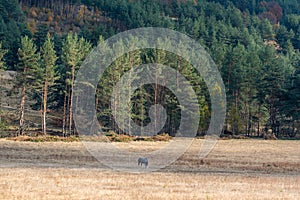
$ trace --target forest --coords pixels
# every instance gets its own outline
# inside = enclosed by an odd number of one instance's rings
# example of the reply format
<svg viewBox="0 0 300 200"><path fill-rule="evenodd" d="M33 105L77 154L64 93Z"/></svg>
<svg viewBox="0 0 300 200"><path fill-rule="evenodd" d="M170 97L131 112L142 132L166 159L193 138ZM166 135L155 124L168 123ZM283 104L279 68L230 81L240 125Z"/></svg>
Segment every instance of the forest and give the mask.
<svg viewBox="0 0 300 200"><path fill-rule="evenodd" d="M211 56L220 71L226 90L227 102L226 119L223 130L230 134L260 137L269 130L278 137L295 137L300 129L300 6L299 0L192 0L32 0L0 0L0 66L1 72L0 83L1 89L0 129L4 131L11 129L16 130L17 135L26 134L26 127L30 126L30 120L26 117L28 110L38 111L40 120L35 122L44 135L51 128L59 129L59 134L64 136L77 134L73 121L73 92L76 73L91 50L106 39L120 32L141 27L161 27L178 31L199 42ZM123 133L114 120L114 111L111 107L110 99L114 85L119 81L123 74L137 65L154 62L165 64L177 70L190 81L197 96L200 119L198 130L198 135L205 135L211 116L211 101L205 82L187 61L172 53L155 49L147 49L131 52L117 59L104 74L98 84L96 96L97 117L101 126L117 133ZM150 122L149 109L152 105L163 104L167 111L167 121L160 133L166 133L173 136L179 125L181 107L174 94L166 88L156 84L149 84L139 88L131 98L131 110L127 116L142 127ZM47 124L54 112L59 116L56 125ZM13 81L5 79L5 72L15 72ZM11 107L15 109L14 116L10 116L8 111ZM14 103L7 99L16 99Z"/></svg>

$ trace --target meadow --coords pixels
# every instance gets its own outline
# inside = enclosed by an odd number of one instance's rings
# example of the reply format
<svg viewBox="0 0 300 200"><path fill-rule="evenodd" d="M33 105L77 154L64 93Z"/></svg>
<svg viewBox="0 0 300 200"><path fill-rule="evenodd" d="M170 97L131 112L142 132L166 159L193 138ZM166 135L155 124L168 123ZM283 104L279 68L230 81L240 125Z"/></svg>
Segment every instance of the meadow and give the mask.
<svg viewBox="0 0 300 200"><path fill-rule="evenodd" d="M199 148L203 143L204 139L195 139L187 152L171 165L152 173L131 173L114 171L103 165L89 153L81 142L19 142L0 139L0 199L123 199L207 199L300 199L300 162L299 141L287 140L261 140L255 139L233 140L218 140L216 146L205 159L198 159ZM136 141L134 142L117 142L113 144L129 151L150 151L158 149L169 142L156 142Z"/></svg>

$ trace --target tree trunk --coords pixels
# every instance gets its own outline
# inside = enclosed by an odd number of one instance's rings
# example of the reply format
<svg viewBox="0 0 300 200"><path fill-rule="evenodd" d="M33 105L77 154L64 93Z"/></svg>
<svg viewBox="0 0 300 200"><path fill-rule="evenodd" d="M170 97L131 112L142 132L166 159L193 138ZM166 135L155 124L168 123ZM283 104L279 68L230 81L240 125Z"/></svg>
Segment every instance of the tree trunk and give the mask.
<svg viewBox="0 0 300 200"><path fill-rule="evenodd" d="M42 131L42 133L44 129L43 126L43 93L45 92L42 92L42 98L40 108L40 116L41 114L40 118L41 116L41 121Z"/></svg>
<svg viewBox="0 0 300 200"><path fill-rule="evenodd" d="M158 66L156 66L155 79L154 97L154 107L155 105L154 110L154 130L158 129L157 128L157 119L158 121L157 116L158 116L157 111L158 113L157 108L156 104L158 103L158 96L159 92L158 94L159 90L158 92L159 87L158 82L158 75L159 77L158 70Z"/></svg>
<svg viewBox="0 0 300 200"><path fill-rule="evenodd" d="M46 77L44 88L43 101L43 134L46 135L46 119L47 107L47 103L48 87L48 78ZM47 74L46 75L47 77Z"/></svg>
<svg viewBox="0 0 300 200"><path fill-rule="evenodd" d="M67 95L65 92L64 99L63 114L63 120L62 131L64 138L66 134L66 109L67 99Z"/></svg>
<svg viewBox="0 0 300 200"><path fill-rule="evenodd" d="M0 107L2 103L2 95L3 97L2 90L2 76L0 76L0 89L1 89L0 93L1 91L0 96ZM2 114L0 109L0 124L2 120Z"/></svg>
<svg viewBox="0 0 300 200"><path fill-rule="evenodd" d="M19 135L23 135L24 133L24 119L25 103L25 96L26 88L24 85L22 88L21 94L20 109L19 124Z"/></svg>
<svg viewBox="0 0 300 200"><path fill-rule="evenodd" d="M129 54L130 57L129 58L130 69L129 70L129 83L127 80L128 88L128 93L129 93L127 101L129 102L129 107L127 113L128 111L128 117L127 115L128 119L127 119L128 121L128 134L131 135L132 135L131 130L131 121L132 105L131 96L130 96L132 77L132 71L131 71L133 68L133 61L132 54Z"/></svg>
<svg viewBox="0 0 300 200"><path fill-rule="evenodd" d="M74 86L75 72L75 68L73 65L72 70L72 77L71 84L70 99L69 115L69 133L72 134L73 118L73 92Z"/></svg>
<svg viewBox="0 0 300 200"><path fill-rule="evenodd" d="M143 87L141 83L140 88L141 88L140 95L140 106L139 104L140 109L141 121L140 119L141 123L141 127L140 125L141 129L141 136L145 135L144 134L144 129L143 131L144 127L144 113L143 98L143 94L142 87Z"/></svg>
<svg viewBox="0 0 300 200"><path fill-rule="evenodd" d="M258 115L258 124L257 137L261 136L260 135L260 126L261 112L261 106L259 103L258 113L259 117Z"/></svg>
<svg viewBox="0 0 300 200"><path fill-rule="evenodd" d="M178 74L180 74L181 65L181 61L180 56L177 56L178 61L176 75L176 88L177 86L176 90L177 89L180 87L179 84Z"/></svg>

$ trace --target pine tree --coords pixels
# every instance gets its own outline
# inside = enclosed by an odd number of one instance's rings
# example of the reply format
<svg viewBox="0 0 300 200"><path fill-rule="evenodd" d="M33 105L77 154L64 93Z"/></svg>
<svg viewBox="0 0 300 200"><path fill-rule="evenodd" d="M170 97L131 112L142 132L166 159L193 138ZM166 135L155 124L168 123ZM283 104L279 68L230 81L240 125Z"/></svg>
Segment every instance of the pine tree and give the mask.
<svg viewBox="0 0 300 200"><path fill-rule="evenodd" d="M35 83L35 74L39 71L38 66L39 68L39 61L40 57L38 53L37 52L37 48L34 44L32 39L31 39L27 36L21 38L21 48L19 48L18 52L19 60L19 64L18 68L19 72L17 79L17 83L16 81L17 87L21 87L20 113L19 120L19 134L22 135L24 134L24 122L25 102L25 98L27 89L30 89Z"/></svg>
<svg viewBox="0 0 300 200"><path fill-rule="evenodd" d="M63 43L62 51L63 51L62 59L67 68L68 68L67 73L68 76L66 81L68 89L68 96L69 104L68 102L69 110L69 133L72 134L73 124L73 95L75 78L75 74L77 70L80 66L82 62L87 55L91 49L91 44L83 38L78 38L77 34L73 34L69 33L66 39ZM66 120L64 115L64 117L64 123ZM65 132L65 130L62 131Z"/></svg>
<svg viewBox="0 0 300 200"><path fill-rule="evenodd" d="M49 87L53 86L55 82L55 81L58 77L56 73L56 62L58 58L54 49L54 44L50 36L50 34L48 34L45 42L42 47L41 51L41 55L43 68L43 106L42 111L43 109L43 118L42 122L43 132L45 136L46 134L46 129L47 131L46 124L47 102L48 97L48 93Z"/></svg>
<svg viewBox="0 0 300 200"><path fill-rule="evenodd" d="M2 48L2 42L0 42L0 73L5 69L5 62L3 60L4 55L8 52L7 50L3 49ZM2 74L0 74L0 90L1 90L0 97L0 105L1 107L2 99L2 81L3 83L2 77L3 79ZM2 120L2 113L0 109L0 129L2 129L4 125L3 121Z"/></svg>
<svg viewBox="0 0 300 200"><path fill-rule="evenodd" d="M126 118L124 122L125 127L129 134L132 134L132 125L131 123L133 115L132 111L133 109L133 104L131 91L132 87L131 86L133 81L134 81L139 78L137 75L132 73L133 68L141 64L140 54L140 50L134 50L137 42L137 39L133 37L130 37L128 41L126 41L125 46L130 52L124 55L123 58L123 71L129 73L128 76L129 79L124 82L122 93L123 99L125 98L128 103L128 107L126 108L129 110L124 110Z"/></svg>
<svg viewBox="0 0 300 200"><path fill-rule="evenodd" d="M277 55L274 47L265 46L260 53L261 58L263 66L262 67L262 75L261 82L258 87L258 92L261 96L265 104L267 105L269 114L269 127L270 125L274 133L279 134L279 109L281 105L280 99L286 78L292 73L289 68L288 64L282 55Z"/></svg>
<svg viewBox="0 0 300 200"><path fill-rule="evenodd" d="M40 24L37 28L37 32L35 32L33 36L34 40L35 43L38 48L41 48L47 39L47 36L49 29L47 25L48 24Z"/></svg>
<svg viewBox="0 0 300 200"><path fill-rule="evenodd" d="M153 96L152 105L154 105L154 112L156 117L152 120L154 120L154 130L158 129L157 128L158 123L161 119L160 120L160 116L158 116L158 111L156 105L161 103L164 95L165 95L165 91L164 87L160 87L158 80L163 76L163 72L162 72L161 68L157 67L157 68L155 71L155 83L153 86ZM150 62L153 63L165 64L169 61L167 61L166 52L162 50L158 49L154 49L153 48L151 57L149 57ZM158 38L157 41L157 48L165 46L163 45L167 45L168 41L162 41L161 38Z"/></svg>
<svg viewBox="0 0 300 200"><path fill-rule="evenodd" d="M242 125L242 121L240 116L238 108L234 104L230 106L228 116L229 114L228 119L228 121L231 127L232 133L235 134L240 134L241 129Z"/></svg>
<svg viewBox="0 0 300 200"><path fill-rule="evenodd" d="M298 52L294 52L293 54L289 55L291 64L294 68L293 72L294 71L288 79L283 91L283 94L280 99L282 103L281 112L288 118L292 118L292 122L300 119L300 109L299 111L300 105L300 87L299 89L300 81L300 53Z"/></svg>

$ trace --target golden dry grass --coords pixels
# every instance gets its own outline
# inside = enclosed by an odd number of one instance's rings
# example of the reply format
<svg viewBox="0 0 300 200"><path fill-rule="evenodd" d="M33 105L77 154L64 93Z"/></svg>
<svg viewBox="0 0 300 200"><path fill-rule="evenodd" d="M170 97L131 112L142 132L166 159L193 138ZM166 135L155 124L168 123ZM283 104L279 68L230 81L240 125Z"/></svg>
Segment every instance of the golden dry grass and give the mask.
<svg viewBox="0 0 300 200"><path fill-rule="evenodd" d="M11 142L13 141L0 140L0 199L120 199L124 200L129 199L246 199L300 199L300 154L299 141L289 141L241 140L220 140L208 157L201 161L196 157L203 140L196 140L185 154L177 161L159 172L138 174L111 171L102 165L87 152L80 142L66 143L61 142L51 143ZM119 147L134 151L156 150L168 142L131 142L129 143L115 143Z"/></svg>

